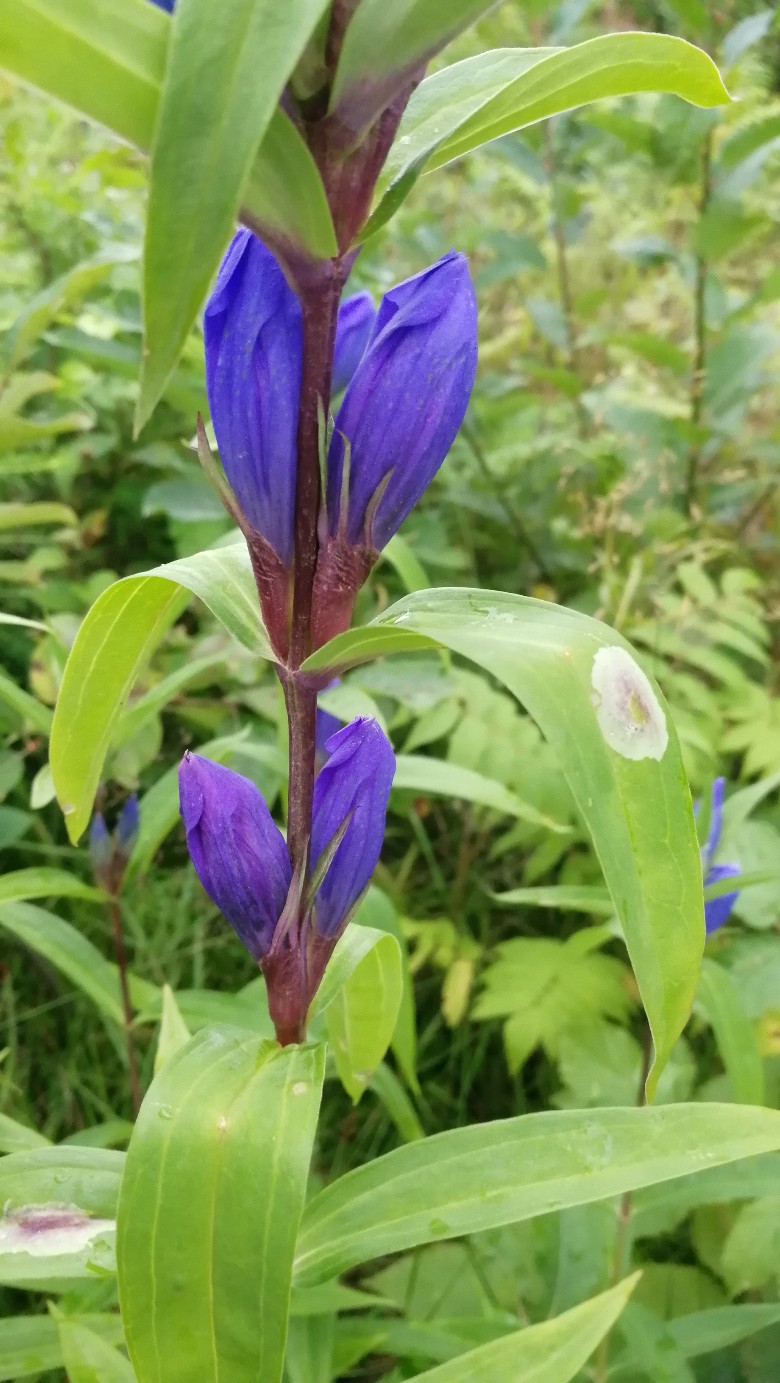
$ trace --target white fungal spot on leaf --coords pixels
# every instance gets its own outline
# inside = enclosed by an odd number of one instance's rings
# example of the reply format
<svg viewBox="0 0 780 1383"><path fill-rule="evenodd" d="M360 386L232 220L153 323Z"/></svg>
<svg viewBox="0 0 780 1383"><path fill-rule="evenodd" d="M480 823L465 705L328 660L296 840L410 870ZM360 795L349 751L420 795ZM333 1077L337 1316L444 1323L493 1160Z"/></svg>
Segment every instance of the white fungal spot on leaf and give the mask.
<svg viewBox="0 0 780 1383"><path fill-rule="evenodd" d="M648 758L660 760L666 751L669 736L665 716L650 681L627 650L618 646L601 647L595 655L591 672L592 700L600 730L608 746L623 757L636 761Z"/></svg>
<svg viewBox="0 0 780 1383"><path fill-rule="evenodd" d="M308 1083L304 1081L293 1083L292 1092L295 1095L305 1094L309 1088Z"/></svg>
<svg viewBox="0 0 780 1383"><path fill-rule="evenodd" d="M0 1252L20 1252L39 1257L79 1253L95 1239L115 1229L115 1220L91 1217L77 1207L52 1205L26 1207L6 1214L0 1221Z"/></svg>

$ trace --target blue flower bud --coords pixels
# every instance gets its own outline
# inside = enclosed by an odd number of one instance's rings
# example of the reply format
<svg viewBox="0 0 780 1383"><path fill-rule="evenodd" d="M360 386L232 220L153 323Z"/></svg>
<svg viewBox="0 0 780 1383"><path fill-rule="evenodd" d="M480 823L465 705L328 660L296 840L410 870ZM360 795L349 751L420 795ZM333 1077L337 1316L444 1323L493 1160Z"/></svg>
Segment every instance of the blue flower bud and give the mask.
<svg viewBox="0 0 780 1383"><path fill-rule="evenodd" d="M237 232L224 258L204 315L206 378L210 410L224 471L246 519L287 569L293 562L296 476L296 442L302 362L302 320L300 304L271 252L247 229Z"/></svg>
<svg viewBox="0 0 780 1383"><path fill-rule="evenodd" d="M152 2L160 8L172 14L174 8L175 0L152 0Z"/></svg>
<svg viewBox="0 0 780 1383"><path fill-rule="evenodd" d="M116 831L116 842L118 851L127 859L131 854L137 838L139 827L139 806L137 794L133 793L124 803L119 816Z"/></svg>
<svg viewBox="0 0 780 1383"><path fill-rule="evenodd" d="M466 257L451 251L433 266L389 291L382 300L368 347L350 383L337 416L328 459L327 505L331 537L344 533L349 544L379 553L416 503L448 453L465 414L477 367L477 304Z"/></svg>
<svg viewBox="0 0 780 1383"><path fill-rule="evenodd" d="M113 840L107 828L103 813L97 812L93 817L90 825L89 840L89 851L92 868L95 879L102 883L107 878L113 858Z"/></svg>
<svg viewBox="0 0 780 1383"><path fill-rule="evenodd" d="M316 895L314 916L316 932L323 937L334 938L345 925L371 878L380 854L384 836L387 805L395 769L395 758L391 745L375 719L362 716L334 734L325 746L330 756L317 777L314 790L310 864L315 872L339 832L343 832Z"/></svg>
<svg viewBox="0 0 780 1383"><path fill-rule="evenodd" d="M362 292L345 299L340 306L338 317L332 380L332 394L337 395L344 391L350 382L365 352L376 317L376 311L370 293Z"/></svg>
<svg viewBox="0 0 780 1383"><path fill-rule="evenodd" d="M189 853L204 889L236 931L248 951L259 960L268 951L290 887L292 870L285 842L257 786L243 776L196 754L186 753L179 770L180 811L184 822Z"/></svg>
<svg viewBox="0 0 780 1383"><path fill-rule="evenodd" d="M736 862L712 863L721 839L725 783L724 777L717 777L712 784L710 820L707 839L701 850L701 856L705 887L720 882L725 879L739 876L741 869ZM739 889L719 897L705 901L705 925L708 936L726 923L739 895ZM699 807L697 803L694 809L697 815Z"/></svg>

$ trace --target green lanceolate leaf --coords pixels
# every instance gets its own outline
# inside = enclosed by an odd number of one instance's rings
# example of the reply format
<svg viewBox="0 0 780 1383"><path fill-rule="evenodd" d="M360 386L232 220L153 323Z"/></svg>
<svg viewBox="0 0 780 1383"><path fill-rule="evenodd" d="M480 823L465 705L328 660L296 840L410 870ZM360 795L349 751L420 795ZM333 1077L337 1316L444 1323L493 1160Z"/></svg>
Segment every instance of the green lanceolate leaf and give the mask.
<svg viewBox="0 0 780 1383"><path fill-rule="evenodd" d="M428 0L395 0L391 7L380 0L362 0L346 31L331 97L331 110L357 140L414 73L425 66L429 59L456 36L497 4L499 0L447 0L447 4L433 4Z"/></svg>
<svg viewBox="0 0 780 1383"><path fill-rule="evenodd" d="M122 1155L85 1148L45 1147L0 1158L0 1284L46 1291L68 1290L74 1279L94 1279L97 1273L112 1272L114 1260L114 1216L123 1159Z"/></svg>
<svg viewBox="0 0 780 1383"><path fill-rule="evenodd" d="M329 258L337 254L338 248L327 198L316 164L303 138L289 117L278 108L273 113L250 171L242 199L242 219L262 236L292 240L311 258Z"/></svg>
<svg viewBox="0 0 780 1383"><path fill-rule="evenodd" d="M227 1027L200 1033L164 1066L147 1095L129 1148L119 1210L118 1267L122 1312L131 1358L141 1383L267 1383L278 1383L282 1373L295 1239L305 1193L324 1070L324 1048L316 1045L279 1049L275 1043Z"/></svg>
<svg viewBox="0 0 780 1383"><path fill-rule="evenodd" d="M50 732L53 718L50 708L39 701L5 674L0 673L0 704L13 710L24 726L28 725L38 733L48 736Z"/></svg>
<svg viewBox="0 0 780 1383"><path fill-rule="evenodd" d="M8 0L0 17L0 65L111 129L121 137L146 149L150 145L165 62L170 20L162 10L141 0Z"/></svg>
<svg viewBox="0 0 780 1383"><path fill-rule="evenodd" d="M27 902L8 902L0 904L0 929L12 935L46 960L92 1000L106 1017L120 1025L123 1020L119 983L116 970L100 953L94 945L73 926L51 913Z"/></svg>
<svg viewBox="0 0 780 1383"><path fill-rule="evenodd" d="M640 670L625 640L602 624L571 610L518 596L477 591L445 590L418 593L401 601L364 630L352 630L307 660L306 669L341 666L394 651L407 652L425 643L442 645L474 661L505 684L528 710L554 748L594 842L624 935L654 1038L655 1061L649 1084L650 1092L690 1013L704 942L702 877L691 803L675 730L659 692Z"/></svg>
<svg viewBox="0 0 780 1383"><path fill-rule="evenodd" d="M607 891L596 885L551 885L524 887L493 895L495 902L508 906L523 905L565 911L575 911L610 917L615 913L614 905Z"/></svg>
<svg viewBox="0 0 780 1383"><path fill-rule="evenodd" d="M145 152L151 150L171 29L171 18L148 0L8 0L0 13L0 65L104 125ZM274 232L299 245L309 256L326 258L336 253L335 233L319 173L305 143L286 114L274 108L245 183L243 205L246 221L262 232ZM312 10L318 0L306 0ZM210 32L211 10L206 27Z"/></svg>
<svg viewBox="0 0 780 1383"><path fill-rule="evenodd" d="M755 1333L780 1322L780 1305L741 1303L703 1310L678 1317L668 1323L667 1329L676 1346L686 1358L695 1358L713 1351L727 1348Z"/></svg>
<svg viewBox="0 0 780 1383"><path fill-rule="evenodd" d="M120 1183L125 1159L124 1154L113 1151L69 1145L39 1148L5 1157L0 1160L0 1203L7 1214L28 1207L43 1207L53 1204L67 1204L77 1207L89 1216L112 1219L116 1214Z"/></svg>
<svg viewBox="0 0 780 1383"><path fill-rule="evenodd" d="M697 1002L713 1029L723 1063L730 1080L734 1099L747 1104L763 1104L765 1100L765 1087L763 1063L754 1026L743 1004L738 986L728 971L707 957L703 963L697 995Z"/></svg>
<svg viewBox="0 0 780 1383"><path fill-rule="evenodd" d="M498 49L453 65L427 78L414 94L401 123L380 182L380 202L363 234L370 235L390 218L423 171L431 171L493 139L563 111L600 99L640 92L670 92L700 106L716 106L730 99L713 62L704 52L679 38L645 33L625 33L597 37L567 49Z"/></svg>
<svg viewBox="0 0 780 1383"><path fill-rule="evenodd" d="M162 1009L157 1048L155 1055L154 1070L156 1076L178 1050L184 1047L191 1038L191 1033L179 1009L174 992L167 983L162 990Z"/></svg>
<svg viewBox="0 0 780 1383"><path fill-rule="evenodd" d="M85 883L79 878L60 869L42 866L34 866L24 869L16 870L0 876L0 903L27 901L39 898L72 897L93 901L102 901L104 896L101 890Z"/></svg>
<svg viewBox="0 0 780 1383"><path fill-rule="evenodd" d="M401 754L396 757L396 770L393 782L394 789L405 789L424 794L439 795L460 799L488 807L559 833L569 833L571 828L542 813L500 783L466 767L426 755Z"/></svg>
<svg viewBox="0 0 780 1383"><path fill-rule="evenodd" d="M49 1316L39 1314L5 1318L0 1323L0 1383L12 1383L16 1380L61 1368L64 1363L57 1322ZM73 1318L73 1323L110 1342L118 1344L122 1337L121 1323L116 1313L89 1313Z"/></svg>
<svg viewBox="0 0 780 1383"><path fill-rule="evenodd" d="M698 1170L780 1148L780 1115L776 1111L715 1104L635 1109L548 1112L459 1129L407 1145L344 1176L319 1193L306 1208L296 1252L296 1281L305 1287L325 1281L360 1262L425 1243L473 1233L601 1199Z"/></svg>
<svg viewBox="0 0 780 1383"><path fill-rule="evenodd" d="M338 942L313 1006L316 1013L325 1011L328 1038L340 1078L355 1103L359 1100L392 1042L403 994L403 979L401 950L394 936L367 926L349 926Z"/></svg>
<svg viewBox="0 0 780 1383"><path fill-rule="evenodd" d="M417 1376L413 1383L570 1383L618 1318L639 1278L637 1274L602 1294L557 1317L502 1337Z"/></svg>
<svg viewBox="0 0 780 1383"><path fill-rule="evenodd" d="M135 1374L126 1357L98 1334L77 1320L60 1320L59 1325L59 1336L63 1363L70 1383L135 1383Z"/></svg>
<svg viewBox="0 0 780 1383"><path fill-rule="evenodd" d="M35 1148L50 1146L50 1140L35 1130L13 1119L5 1114L0 1114L0 1154L6 1154L29 1151Z"/></svg>
<svg viewBox="0 0 780 1383"><path fill-rule="evenodd" d="M144 255L145 346L136 422L140 428L157 402L176 362L236 222L247 178L283 88L325 6L325 0L248 0L216 5L210 0L178 0L172 27L151 156L151 180Z"/></svg>
<svg viewBox="0 0 780 1383"><path fill-rule="evenodd" d="M272 656L262 623L248 555L243 543L184 558L114 584L103 593L89 611L81 627L67 663L55 713L51 739L50 756L54 784L71 840L75 843L87 826L108 748L121 723L121 717L134 682L162 636L187 603L186 591L196 594L240 641L261 657Z"/></svg>

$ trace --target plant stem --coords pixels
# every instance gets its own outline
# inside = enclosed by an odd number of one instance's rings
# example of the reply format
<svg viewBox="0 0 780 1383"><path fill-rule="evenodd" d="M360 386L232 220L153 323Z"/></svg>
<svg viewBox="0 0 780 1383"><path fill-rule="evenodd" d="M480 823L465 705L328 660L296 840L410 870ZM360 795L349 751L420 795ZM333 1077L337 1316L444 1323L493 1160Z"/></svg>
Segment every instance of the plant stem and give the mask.
<svg viewBox="0 0 780 1383"><path fill-rule="evenodd" d="M696 266L694 292L694 357L691 381L689 414L691 422L697 429L702 420L703 398L707 359L706 306L707 262L700 252L696 258ZM701 456L701 446L695 437L691 443L688 454L685 499L686 512L690 516L696 503L698 491L698 474ZM707 135L702 151L699 203L699 221L703 216L709 204L712 188L712 130Z"/></svg>
<svg viewBox="0 0 780 1383"><path fill-rule="evenodd" d="M297 475L295 521L295 565L289 663L283 679L289 726L288 846L294 870L306 869L315 771L316 693L295 675L311 649L312 594L318 554L318 522L320 507L320 459L321 431L329 407L332 363L339 300L344 277L340 261L322 266L322 278L302 292L303 336L302 372L297 443Z"/></svg>
<svg viewBox="0 0 780 1383"><path fill-rule="evenodd" d="M623 1194L619 1204L615 1242L609 1287L615 1286L623 1274L633 1203L632 1191L628 1191ZM647 1103L645 1090L652 1057L652 1039L649 1024L646 1024L643 1038L641 1070L636 1102L637 1106L641 1108ZM609 1370L609 1343L612 1332L608 1332L601 1342L595 1370L595 1383L606 1383Z"/></svg>
<svg viewBox="0 0 780 1383"><path fill-rule="evenodd" d="M127 956L125 946L122 914L120 898L115 892L109 895L108 909L112 928L115 953L119 974L123 1013L123 1021L126 1043L131 1099L134 1115L138 1115L142 1100L133 1027L133 1012L129 989Z"/></svg>
<svg viewBox="0 0 780 1383"><path fill-rule="evenodd" d="M568 249L560 200L560 193L554 135L554 122L549 120L545 122L546 162L551 191L551 215L553 235L556 251L556 263L560 303L563 316L567 345L568 367L572 374L580 377L580 355L568 258ZM580 437L587 438L590 427L589 416L578 392L575 403Z"/></svg>

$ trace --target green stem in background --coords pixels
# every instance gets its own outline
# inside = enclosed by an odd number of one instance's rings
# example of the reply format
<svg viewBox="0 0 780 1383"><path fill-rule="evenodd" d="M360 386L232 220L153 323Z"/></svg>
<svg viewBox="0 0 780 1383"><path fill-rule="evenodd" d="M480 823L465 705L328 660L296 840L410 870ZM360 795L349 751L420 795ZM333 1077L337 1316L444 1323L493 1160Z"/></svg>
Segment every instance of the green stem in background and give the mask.
<svg viewBox="0 0 780 1383"><path fill-rule="evenodd" d="M556 267L560 303L563 317L567 344L567 360L569 371L581 380L581 362L568 256L568 247L565 234L564 218L561 205L561 193L555 145L554 121L550 119L543 124L546 149L546 166L551 192L551 221L556 253ZM575 402L579 435L584 440L590 431L590 418L578 391Z"/></svg>
<svg viewBox="0 0 780 1383"><path fill-rule="evenodd" d="M691 422L697 430L702 421L703 409L703 398L707 360L706 306L707 262L700 252L696 257L694 293L694 355L691 381L689 414ZM690 517L697 502L701 448L698 438L693 438L688 453L685 499L686 512ZM710 201L712 189L712 159L713 139L711 128L707 135L702 151L699 202L699 222L705 214Z"/></svg>
<svg viewBox="0 0 780 1383"><path fill-rule="evenodd" d="M462 426L461 434L468 446L476 463L505 511L510 526L514 529L517 540L525 548L537 567L540 576L549 583L553 584L553 578L542 554L532 538L521 516L517 511L508 494L506 484L491 470L481 445L467 420Z"/></svg>
<svg viewBox="0 0 780 1383"><path fill-rule="evenodd" d="M613 1287L625 1276L627 1269L626 1256L629 1245L629 1235L633 1203L632 1191L627 1191L621 1198L618 1211L614 1251L609 1286ZM642 1060L636 1104L640 1109L646 1105L646 1086L652 1058L652 1038L649 1024L645 1023L642 1046ZM596 1383L606 1383L609 1372L609 1347L611 1332L607 1332L602 1341L597 1359L594 1379Z"/></svg>
<svg viewBox="0 0 780 1383"><path fill-rule="evenodd" d="M119 975L123 1014L123 1023L126 1043L131 1100L134 1115L137 1116L141 1106L142 1099L133 1026L133 1011L129 989L127 956L125 947L122 912L120 899L118 893L111 893L109 897L108 910L111 923L116 959Z"/></svg>

